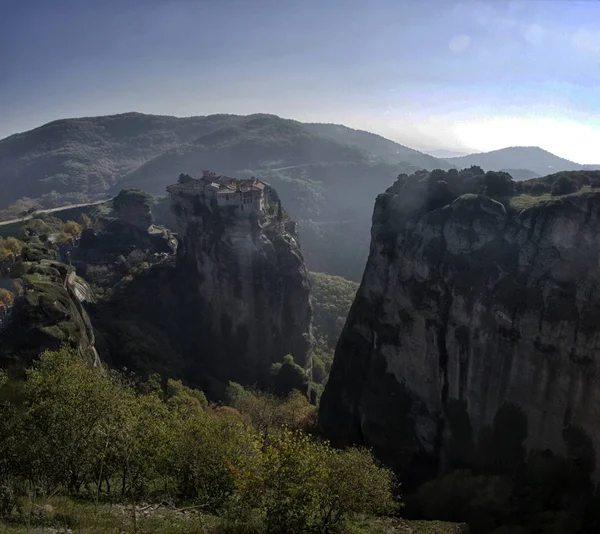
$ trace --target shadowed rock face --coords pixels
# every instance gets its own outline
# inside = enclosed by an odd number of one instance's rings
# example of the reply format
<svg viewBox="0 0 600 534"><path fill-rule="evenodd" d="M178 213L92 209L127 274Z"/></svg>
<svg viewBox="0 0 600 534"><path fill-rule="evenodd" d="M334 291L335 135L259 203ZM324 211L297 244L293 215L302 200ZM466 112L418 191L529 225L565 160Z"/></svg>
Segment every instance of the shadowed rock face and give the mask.
<svg viewBox="0 0 600 534"><path fill-rule="evenodd" d="M310 302L310 285L293 222L274 209L246 217L236 216L230 211L204 205L192 194L178 193L172 197L173 210L177 218L179 241L177 265L181 285L186 287L183 305L193 316L182 322L184 340L199 340L195 350L195 363L198 375L207 375L226 385L230 379L246 384L263 383L268 380L271 364L283 361L285 354L292 354L296 363L308 370L310 366L312 308Z"/></svg>
<svg viewBox="0 0 600 534"><path fill-rule="evenodd" d="M16 299L11 319L6 329L1 332L0 341L0 364L4 367L24 369L29 366L38 355L45 350L57 350L65 344L78 351L90 366L98 366L100 362L95 346L95 336L89 317L82 304L94 298L91 289L85 281L77 277L71 267L56 261L44 259L36 262L24 262L20 267L27 273L18 279L23 289L23 294Z"/></svg>
<svg viewBox="0 0 600 534"><path fill-rule="evenodd" d="M464 195L447 201L424 182L401 179L376 200L370 254L364 277L339 342L329 382L321 400L320 425L335 444L362 443L373 447L385 461L397 468L426 464L435 471L447 452L451 424L448 407L458 403L465 408L475 441L504 405L517 405L526 417L526 446L531 449L550 449L560 454L566 454L565 433L574 428L582 430L591 440L596 451L600 449L598 366L600 357L600 192L572 195L538 203L518 213L506 210L503 204L483 195Z"/></svg>

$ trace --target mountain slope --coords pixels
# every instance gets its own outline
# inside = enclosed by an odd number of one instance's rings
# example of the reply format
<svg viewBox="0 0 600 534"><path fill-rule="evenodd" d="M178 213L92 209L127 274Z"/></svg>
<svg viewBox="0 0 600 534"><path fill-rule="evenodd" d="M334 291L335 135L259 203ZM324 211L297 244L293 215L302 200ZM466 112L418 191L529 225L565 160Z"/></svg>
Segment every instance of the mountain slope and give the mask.
<svg viewBox="0 0 600 534"><path fill-rule="evenodd" d="M1 208L22 197L39 197L45 194L78 194L83 198L94 198L120 183L127 175L152 161L166 174L160 185L160 191L181 169L168 166L182 154L197 153L197 159L212 157L215 164L225 164L231 170L288 166L301 164L343 161L364 162L376 159L397 163L397 152L393 159L385 157L403 148L402 160L421 167L448 167L447 163L406 148L375 135L343 128L340 132L319 132L319 125L308 125L270 115L215 115L184 118L127 113L111 116L58 120L24 133L14 135L0 141L0 182L2 186Z"/></svg>
<svg viewBox="0 0 600 534"><path fill-rule="evenodd" d="M298 221L309 268L358 280L362 274L368 251L370 220L374 201L378 192L389 187L400 172L413 172L421 168L449 168L449 164L376 135L336 125L307 124L264 114L244 116L223 115L183 118L128 113L114 116L59 120L25 133L14 135L0 142L0 209L26 196L37 200L20 201L2 214L5 219L16 218L26 210L78 203L116 195L123 187L139 188L156 195L164 195L166 187L182 172L198 178L204 168L233 176L261 176L276 188L291 217Z"/></svg>
<svg viewBox="0 0 600 534"><path fill-rule="evenodd" d="M370 152L388 163L407 162L426 169L440 168L446 170L453 166L443 160L410 148L373 133L354 129L341 125L333 124L311 123L304 126L318 135L325 135L338 141L357 146L364 150Z"/></svg>
<svg viewBox="0 0 600 534"><path fill-rule="evenodd" d="M486 170L519 169L532 171L542 176L557 172L569 170L583 170L585 166L557 156L538 147L508 147L503 149L459 157L447 158L447 161L460 168L468 167L475 164Z"/></svg>

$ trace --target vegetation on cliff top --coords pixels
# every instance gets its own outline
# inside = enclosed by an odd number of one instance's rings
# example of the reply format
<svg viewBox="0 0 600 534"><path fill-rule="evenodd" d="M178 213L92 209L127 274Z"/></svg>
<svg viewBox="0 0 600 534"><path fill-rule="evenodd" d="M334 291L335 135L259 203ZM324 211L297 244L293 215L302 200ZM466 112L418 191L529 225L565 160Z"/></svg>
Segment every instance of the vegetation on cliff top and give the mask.
<svg viewBox="0 0 600 534"><path fill-rule="evenodd" d="M541 178L517 182L508 174L503 172L485 171L476 165L467 169L443 171L438 169L431 172L419 171L410 176L403 174L399 175L397 180L386 192L377 198L381 209L375 212L379 215L373 222L379 225L384 233L393 234L398 223L402 224L386 207L391 198L403 189L402 198L398 198L397 207L404 217L409 217L414 214L421 214L448 205L458 198L476 194L485 195L502 203L508 211L515 213L539 203L581 195L598 190L600 186L600 171L584 171L562 172Z"/></svg>

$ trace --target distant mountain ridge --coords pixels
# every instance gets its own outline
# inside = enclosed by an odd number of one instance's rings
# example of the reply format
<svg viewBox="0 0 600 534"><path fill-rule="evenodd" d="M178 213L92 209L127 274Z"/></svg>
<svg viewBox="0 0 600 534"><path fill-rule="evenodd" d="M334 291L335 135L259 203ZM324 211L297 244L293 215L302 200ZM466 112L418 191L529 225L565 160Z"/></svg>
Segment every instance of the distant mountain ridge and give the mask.
<svg viewBox="0 0 600 534"><path fill-rule="evenodd" d="M426 151L426 153L434 157L439 158L446 159L456 157L466 156L470 153L466 151L451 150L445 149L438 149Z"/></svg>
<svg viewBox="0 0 600 534"><path fill-rule="evenodd" d="M157 189L151 183L148 188L163 191L166 184L183 169L168 166L167 162L185 156L186 161L204 162L216 169L230 172L248 169L264 169L312 163L354 162L359 163L377 162L395 164L404 161L415 166L431 168L439 167L450 168L450 164L373 134L352 129L339 125L305 124L273 115L259 114L243 116L222 114L183 118L132 113L116 115L57 120L27 132L13 135L0 141L0 185L2 189L0 209L23 197L39 197L45 194L81 194L83 198L93 198L119 185L128 175L145 167L144 171L154 175L153 165L163 177Z"/></svg>
<svg viewBox="0 0 600 534"><path fill-rule="evenodd" d="M532 146L530 147L509 147L497 150L458 157L446 158L449 163L461 168L477 165L486 170L516 169L520 172L529 171L541 176L563 171L576 170L589 170L600 169L600 165L583 165L557 156L539 147ZM516 176L515 179L526 179Z"/></svg>
<svg viewBox="0 0 600 534"><path fill-rule="evenodd" d="M331 124L307 124L266 114L242 116L225 114L183 118L127 113L118 115L59 120L0 141L0 209L26 196L37 200L20 201L2 215L7 219L15 218L30 209L76 204L117 194L122 188L139 188L155 195L164 195L166 187L182 172L197 177L206 169L241 178L254 175L265 179L276 189L286 210L299 223L303 252L310 268L355 279L360 279L368 252L370 220L375 197L393 183L400 172L411 173L419 169L452 168L451 164L371 133Z"/></svg>

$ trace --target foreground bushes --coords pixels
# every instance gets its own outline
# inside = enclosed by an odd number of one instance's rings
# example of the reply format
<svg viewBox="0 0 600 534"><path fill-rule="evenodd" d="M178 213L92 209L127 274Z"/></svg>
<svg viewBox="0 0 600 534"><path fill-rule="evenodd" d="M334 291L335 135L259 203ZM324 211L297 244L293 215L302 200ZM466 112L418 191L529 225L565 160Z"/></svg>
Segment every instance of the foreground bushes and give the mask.
<svg viewBox="0 0 600 534"><path fill-rule="evenodd" d="M67 350L44 353L22 382L1 379L2 418L0 422L0 514L10 517L21 495L29 495L32 507L37 497L59 493L83 498L93 502L123 500L135 510L138 501L157 499L191 503L227 518L233 524L253 525L254 530L273 532L330 532L341 529L346 521L361 514L382 514L394 511L397 505L393 495L393 478L389 471L376 465L368 452L362 449L334 450L327 444L308 436L314 410L297 391L284 400L233 385L230 392L234 407L210 407L202 393L170 380L163 389L157 380L139 384L107 370L88 368L79 356Z"/></svg>

